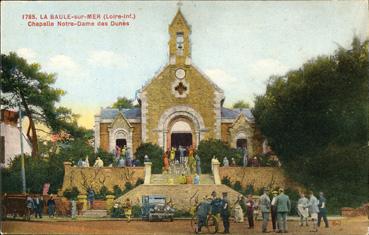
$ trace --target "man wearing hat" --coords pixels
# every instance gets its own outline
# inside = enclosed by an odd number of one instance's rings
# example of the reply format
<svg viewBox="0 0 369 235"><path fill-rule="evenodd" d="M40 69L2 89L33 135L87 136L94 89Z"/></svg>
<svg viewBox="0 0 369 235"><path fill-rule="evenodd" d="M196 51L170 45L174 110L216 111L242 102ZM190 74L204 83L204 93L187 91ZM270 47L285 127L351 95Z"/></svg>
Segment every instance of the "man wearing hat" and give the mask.
<svg viewBox="0 0 369 235"><path fill-rule="evenodd" d="M264 188L264 192L262 196L261 194L259 201L260 199L260 209L262 213L263 222L262 225L262 231L263 233L267 233L267 225L269 220L269 216L271 203L270 199L268 195L269 190L266 188Z"/></svg>
<svg viewBox="0 0 369 235"><path fill-rule="evenodd" d="M280 194L278 195L276 199L277 213L278 226L279 228L277 232L278 233L287 233L287 216L289 212L291 209L291 204L290 200L288 196L284 194L284 189L280 187L279 192Z"/></svg>
<svg viewBox="0 0 369 235"><path fill-rule="evenodd" d="M222 193L223 197L222 202L221 206L222 205L220 213L223 221L224 231L225 234L228 234L229 232L230 222L229 224L230 211L229 200L228 202L227 192L224 192Z"/></svg>
<svg viewBox="0 0 369 235"><path fill-rule="evenodd" d="M272 223L273 231L276 231L277 227L277 211L276 200L278 195L278 191L275 190L272 192L273 196L271 204L271 213Z"/></svg>

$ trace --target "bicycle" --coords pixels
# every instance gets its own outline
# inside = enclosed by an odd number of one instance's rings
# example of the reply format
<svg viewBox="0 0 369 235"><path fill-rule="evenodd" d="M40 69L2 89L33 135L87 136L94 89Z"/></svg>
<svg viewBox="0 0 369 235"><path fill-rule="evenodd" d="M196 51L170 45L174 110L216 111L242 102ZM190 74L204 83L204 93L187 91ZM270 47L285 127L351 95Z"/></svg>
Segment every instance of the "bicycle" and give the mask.
<svg viewBox="0 0 369 235"><path fill-rule="evenodd" d="M219 224L217 217L213 215L209 214L207 217L204 227L206 228L208 233L213 234L217 233L218 232ZM195 233L198 225L198 220L196 215L193 215L192 219L191 220L191 227Z"/></svg>

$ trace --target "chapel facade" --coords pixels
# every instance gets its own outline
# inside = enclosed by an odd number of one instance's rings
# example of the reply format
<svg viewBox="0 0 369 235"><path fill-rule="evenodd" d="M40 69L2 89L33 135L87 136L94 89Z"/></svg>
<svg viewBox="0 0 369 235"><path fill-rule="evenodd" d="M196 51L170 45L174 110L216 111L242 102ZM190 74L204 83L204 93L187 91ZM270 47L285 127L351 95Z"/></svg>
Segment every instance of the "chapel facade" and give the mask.
<svg viewBox="0 0 369 235"><path fill-rule="evenodd" d="M197 147L201 140L212 139L219 139L227 143L232 147L246 147L249 155L253 156L262 152L262 137L255 125L254 117L249 109L230 109L223 107L225 98L223 90L219 87L206 75L191 62L191 46L190 39L191 29L180 10L179 10L169 26L169 60L162 70L137 91L136 97L139 104L138 108L120 110L111 108L102 108L99 114L95 115L95 152L99 148L112 153L117 146L121 147L126 145L130 152L134 154L139 144L150 142L158 145L165 150L172 147L185 146L192 146Z"/></svg>

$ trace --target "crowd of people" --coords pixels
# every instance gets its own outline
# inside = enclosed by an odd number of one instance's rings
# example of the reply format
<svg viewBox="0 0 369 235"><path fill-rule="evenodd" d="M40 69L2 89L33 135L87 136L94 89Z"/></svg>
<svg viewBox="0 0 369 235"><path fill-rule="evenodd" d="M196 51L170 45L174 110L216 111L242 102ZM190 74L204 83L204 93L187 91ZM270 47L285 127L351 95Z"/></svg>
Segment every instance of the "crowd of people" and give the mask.
<svg viewBox="0 0 369 235"><path fill-rule="evenodd" d="M266 187L263 192L258 201L255 201L252 195L248 195L246 198L242 195L239 196L232 210L236 223L244 223L244 216L246 213L248 229L254 229L255 210L258 210L261 214L262 218L261 231L264 233L268 233L269 218L271 218L272 226L273 231L277 233L288 233L288 226L287 217L291 210L291 202L288 195L285 194L283 188L272 192L272 200L269 195L269 191ZM209 214L214 215L218 220L222 219L224 228L224 233L229 233L230 229L229 218L231 214L231 207L229 203L227 193L223 193L223 199L216 197L216 192L212 192L211 197L205 196L201 202L196 204L196 214L198 222L198 226L196 229L196 233L201 232L201 228L205 225ZM319 199L315 197L313 192L311 191L308 199L301 191L300 197L297 203L297 209L300 220L300 226L309 226L308 222L308 218L310 215L312 224L311 232L317 232L322 218L327 229L329 225L327 217L326 199L321 191L319 194ZM244 208L247 208L244 215Z"/></svg>

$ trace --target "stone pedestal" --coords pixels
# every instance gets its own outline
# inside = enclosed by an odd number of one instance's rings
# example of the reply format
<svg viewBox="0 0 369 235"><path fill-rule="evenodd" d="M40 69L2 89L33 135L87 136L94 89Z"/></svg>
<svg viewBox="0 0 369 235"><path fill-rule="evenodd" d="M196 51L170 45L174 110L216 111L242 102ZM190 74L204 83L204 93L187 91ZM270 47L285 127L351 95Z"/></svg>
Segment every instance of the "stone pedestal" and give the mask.
<svg viewBox="0 0 369 235"><path fill-rule="evenodd" d="M87 200L87 195L82 194L77 196L77 200L80 204L80 202L84 204L83 205L82 210L84 211L88 209Z"/></svg>
<svg viewBox="0 0 369 235"><path fill-rule="evenodd" d="M114 199L115 198L114 195L107 195L106 198L106 208L108 211L113 207Z"/></svg>
<svg viewBox="0 0 369 235"><path fill-rule="evenodd" d="M213 171L214 183L217 185L221 185L221 181L219 172L219 168L220 164L219 161L215 161L217 162L213 162L212 165Z"/></svg>
<svg viewBox="0 0 369 235"><path fill-rule="evenodd" d="M144 165L144 175L145 173L144 183L145 185L149 185L151 180L151 171L152 163L150 162L145 162Z"/></svg>

